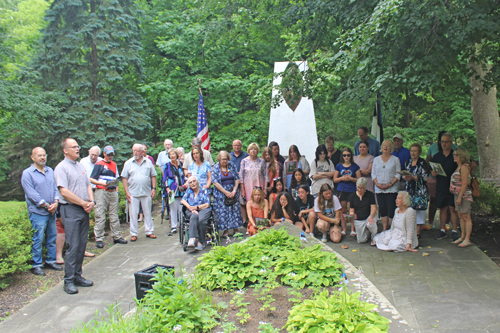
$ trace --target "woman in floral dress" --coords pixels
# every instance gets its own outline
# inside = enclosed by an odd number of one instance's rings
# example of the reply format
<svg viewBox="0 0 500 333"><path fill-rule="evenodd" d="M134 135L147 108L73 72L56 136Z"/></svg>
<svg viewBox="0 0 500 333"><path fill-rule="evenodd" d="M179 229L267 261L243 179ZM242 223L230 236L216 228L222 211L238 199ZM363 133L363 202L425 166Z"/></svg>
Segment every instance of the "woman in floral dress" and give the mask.
<svg viewBox="0 0 500 333"><path fill-rule="evenodd" d="M242 160L239 173L240 177L241 191L243 198L247 201L251 200L251 195L253 188L257 187L263 189L266 195L266 186L269 181L269 178L266 163L263 159L258 157L258 155L260 148L256 143L251 143L248 147L247 153L248 151L249 156Z"/></svg>

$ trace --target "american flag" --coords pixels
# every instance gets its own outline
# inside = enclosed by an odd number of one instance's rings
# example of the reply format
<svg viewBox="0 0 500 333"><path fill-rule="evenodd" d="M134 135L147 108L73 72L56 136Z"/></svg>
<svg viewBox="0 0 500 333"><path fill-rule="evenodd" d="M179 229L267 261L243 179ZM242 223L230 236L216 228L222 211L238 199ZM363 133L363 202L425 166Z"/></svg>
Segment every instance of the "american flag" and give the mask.
<svg viewBox="0 0 500 333"><path fill-rule="evenodd" d="M207 119L204 107L203 98L201 93L200 91L199 98L198 110L197 127L197 137L199 137L202 141L202 148L211 152L211 146L208 127Z"/></svg>

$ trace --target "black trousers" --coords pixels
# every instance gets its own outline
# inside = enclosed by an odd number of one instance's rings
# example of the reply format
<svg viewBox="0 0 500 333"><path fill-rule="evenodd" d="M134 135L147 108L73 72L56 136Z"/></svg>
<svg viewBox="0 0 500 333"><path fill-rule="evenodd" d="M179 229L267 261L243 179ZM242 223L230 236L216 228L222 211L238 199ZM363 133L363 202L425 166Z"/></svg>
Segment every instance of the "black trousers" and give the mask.
<svg viewBox="0 0 500 333"><path fill-rule="evenodd" d="M64 278L65 282L73 282L75 276L82 276L82 265L88 237L89 227L89 214L80 206L72 204L68 204L66 205L61 205L61 216L65 229L65 241L67 245L67 248L65 260L65 274Z"/></svg>

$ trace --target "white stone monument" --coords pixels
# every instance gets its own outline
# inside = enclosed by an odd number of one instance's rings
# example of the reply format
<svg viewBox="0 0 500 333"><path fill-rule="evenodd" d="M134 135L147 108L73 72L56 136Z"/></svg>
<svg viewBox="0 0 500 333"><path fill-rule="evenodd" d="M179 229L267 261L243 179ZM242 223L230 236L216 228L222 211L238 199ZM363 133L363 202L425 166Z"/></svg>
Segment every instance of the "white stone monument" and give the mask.
<svg viewBox="0 0 500 333"><path fill-rule="evenodd" d="M306 97L300 97L297 106L297 102L290 107L285 100L277 107L271 109L268 142L275 141L280 145L280 154L287 157L289 148L293 143L298 147L301 154L306 157L310 164L315 159L315 151L318 145L314 109L312 100ZM283 73L290 62L275 62L274 73ZM301 72L307 70L307 62L302 61L295 62ZM282 77L278 76L273 81L273 86L279 85L282 81ZM273 89L272 96L275 97L278 93L277 89Z"/></svg>

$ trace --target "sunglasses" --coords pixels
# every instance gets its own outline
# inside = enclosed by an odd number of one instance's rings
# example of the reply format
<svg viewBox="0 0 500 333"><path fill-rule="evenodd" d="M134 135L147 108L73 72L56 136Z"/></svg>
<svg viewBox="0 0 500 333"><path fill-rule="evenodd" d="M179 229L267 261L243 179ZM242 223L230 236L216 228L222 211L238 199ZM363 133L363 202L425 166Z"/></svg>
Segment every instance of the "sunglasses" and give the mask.
<svg viewBox="0 0 500 333"><path fill-rule="evenodd" d="M343 157L351 157L351 154L343 154Z"/></svg>
<svg viewBox="0 0 500 333"><path fill-rule="evenodd" d="M262 187L260 186L254 186L253 189L261 189L262 191Z"/></svg>
<svg viewBox="0 0 500 333"><path fill-rule="evenodd" d="M281 177L276 177L278 178L273 178L273 181L278 181L282 179Z"/></svg>

